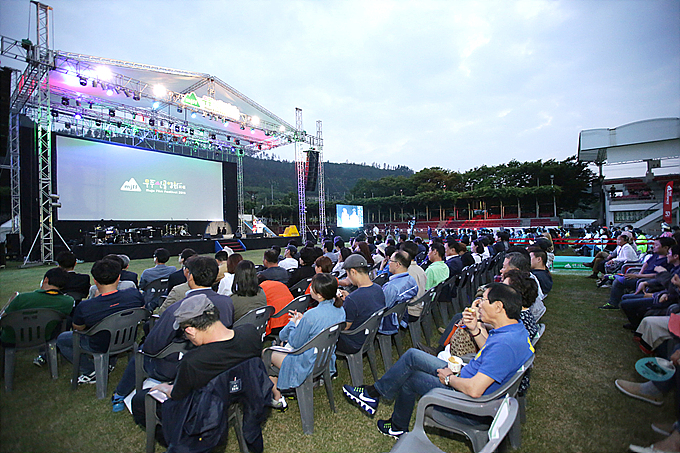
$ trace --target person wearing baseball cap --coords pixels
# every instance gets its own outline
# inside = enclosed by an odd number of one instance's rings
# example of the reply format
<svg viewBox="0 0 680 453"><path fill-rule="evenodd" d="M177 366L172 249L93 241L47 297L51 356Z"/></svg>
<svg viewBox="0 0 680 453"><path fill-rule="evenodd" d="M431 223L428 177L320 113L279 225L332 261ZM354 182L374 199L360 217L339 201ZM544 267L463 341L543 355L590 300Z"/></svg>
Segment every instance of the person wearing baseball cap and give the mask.
<svg viewBox="0 0 680 453"><path fill-rule="evenodd" d="M253 357L259 357L262 349L262 339L253 325L243 325L230 329L220 321L218 309L205 294L196 294L185 298L174 312L173 328L182 332L187 340L197 347L185 353L180 363L174 384L162 383L150 389L161 391L174 400L178 400L188 396L191 392L204 386L221 373ZM134 420L141 425L145 421L144 399L147 389L133 397L132 407Z"/></svg>
<svg viewBox="0 0 680 453"><path fill-rule="evenodd" d="M347 277L357 289L351 293L341 290L344 300L343 306L346 314L346 330L359 326L365 322L371 315L385 306L385 297L381 287L371 281L369 273L369 266L365 257L359 253L355 253L344 259L343 268L347 273ZM337 350L349 354L357 352L361 349L365 337L363 333L353 335L340 335L337 345Z"/></svg>

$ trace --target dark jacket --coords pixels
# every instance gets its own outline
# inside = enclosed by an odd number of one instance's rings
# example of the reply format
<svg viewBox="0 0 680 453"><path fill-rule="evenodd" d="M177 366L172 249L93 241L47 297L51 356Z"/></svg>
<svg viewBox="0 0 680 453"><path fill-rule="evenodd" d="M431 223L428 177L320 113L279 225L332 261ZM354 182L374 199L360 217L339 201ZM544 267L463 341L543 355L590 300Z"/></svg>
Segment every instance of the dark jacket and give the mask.
<svg viewBox="0 0 680 453"><path fill-rule="evenodd" d="M241 404L243 412L243 435L250 451L258 453L263 452L263 441L261 427L266 417L266 405L271 401L273 385L267 374L264 364L258 356L245 361L212 379L205 387L194 391L186 397L179 400L170 399L162 404L162 425L164 438L169 446L167 453L189 452L194 453L210 451L227 440L229 406L233 404ZM240 389L234 391L231 387L235 379L240 382Z"/></svg>

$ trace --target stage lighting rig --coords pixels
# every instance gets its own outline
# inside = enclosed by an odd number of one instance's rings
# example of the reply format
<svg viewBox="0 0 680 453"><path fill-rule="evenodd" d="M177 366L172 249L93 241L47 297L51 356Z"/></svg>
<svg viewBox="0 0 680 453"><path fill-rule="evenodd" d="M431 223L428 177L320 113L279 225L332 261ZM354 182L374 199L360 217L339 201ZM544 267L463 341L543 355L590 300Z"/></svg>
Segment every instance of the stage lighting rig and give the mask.
<svg viewBox="0 0 680 453"><path fill-rule="evenodd" d="M51 114L53 118L58 118L59 114L59 112L55 110L51 110Z"/></svg>
<svg viewBox="0 0 680 453"><path fill-rule="evenodd" d="M116 112L115 109L109 109L109 115L110 117L114 117L116 116Z"/></svg>
<svg viewBox="0 0 680 453"><path fill-rule="evenodd" d="M140 101L141 99L141 97L139 93L135 92L134 92L132 97L134 101Z"/></svg>
<svg viewBox="0 0 680 453"><path fill-rule="evenodd" d="M68 98L66 97L62 97L61 101L62 105L67 106L71 105L70 104L70 102Z"/></svg>
<svg viewBox="0 0 680 453"><path fill-rule="evenodd" d="M87 86L87 79L84 77L79 77L79 82L82 87Z"/></svg>

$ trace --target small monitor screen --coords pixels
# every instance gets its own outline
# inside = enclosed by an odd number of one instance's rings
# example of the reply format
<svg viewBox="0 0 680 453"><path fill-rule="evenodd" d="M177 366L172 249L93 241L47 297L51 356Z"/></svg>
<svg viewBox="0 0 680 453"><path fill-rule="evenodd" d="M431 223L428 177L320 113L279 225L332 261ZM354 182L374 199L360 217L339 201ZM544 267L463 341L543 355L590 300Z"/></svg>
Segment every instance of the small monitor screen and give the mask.
<svg viewBox="0 0 680 453"><path fill-rule="evenodd" d="M337 226L341 228L356 228L363 227L364 224L363 219L363 206L347 205L336 205L337 217Z"/></svg>

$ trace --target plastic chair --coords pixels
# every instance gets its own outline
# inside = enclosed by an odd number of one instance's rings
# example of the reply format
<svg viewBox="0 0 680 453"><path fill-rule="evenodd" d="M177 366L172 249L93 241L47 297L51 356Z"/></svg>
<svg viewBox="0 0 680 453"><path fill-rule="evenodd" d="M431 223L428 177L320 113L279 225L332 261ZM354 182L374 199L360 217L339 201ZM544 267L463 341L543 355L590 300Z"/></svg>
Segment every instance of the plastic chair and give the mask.
<svg viewBox="0 0 680 453"><path fill-rule="evenodd" d="M73 369L71 386L72 390L76 390L78 386L78 377L80 373L80 355L83 353L92 355L94 360L96 381L96 395L98 399L105 399L107 391L109 357L125 352L131 352L137 349L135 341L136 340L139 323L149 318L149 312L144 308L136 308L129 310L124 310L108 316L86 331L73 331ZM109 346L105 352L93 352L82 349L80 345L80 335L92 336L100 332L109 332L110 336Z"/></svg>
<svg viewBox="0 0 680 453"><path fill-rule="evenodd" d="M312 301L311 295L307 294L303 294L295 298L290 302L283 308L278 312L270 316L270 320L273 319L288 315L289 311L296 311L304 314L307 310L311 301ZM273 338L277 344L280 340L278 334L270 334L267 338Z"/></svg>
<svg viewBox="0 0 680 453"><path fill-rule="evenodd" d="M143 289L145 303L148 310L153 311L162 304L163 296L167 297L168 277L163 277L149 282Z"/></svg>
<svg viewBox="0 0 680 453"><path fill-rule="evenodd" d="M515 397L523 376L531 368L534 358L533 354L516 373L511 379L494 392L488 395L484 395L478 398L473 398L460 392L443 389L433 389L426 395L432 397L432 401L423 397L419 403L418 412L422 403L424 413L423 426L435 427L442 430L464 435L471 441L474 452L479 452L486 443L490 426L482 423L473 425L461 423L450 417L446 413L436 410L435 406L443 407L481 416L492 416L495 412L494 408L497 401L508 395ZM520 419L522 409L518 409L520 416L515 419L508 435L512 447L518 449L521 445L521 428Z"/></svg>
<svg viewBox="0 0 680 453"><path fill-rule="evenodd" d="M290 292L292 293L294 297L297 297L303 294L306 290L310 283L311 283L312 277L301 280L290 288Z"/></svg>
<svg viewBox="0 0 680 453"><path fill-rule="evenodd" d="M144 352L142 348L135 349L135 375L136 383L135 388L137 392L141 392L143 388L143 382L149 376L144 367L144 358L147 357L160 360L168 357L173 354L177 353L180 354L179 359L180 361L183 354L194 347L193 346L190 341L183 341L179 342L172 342L162 350L156 354L149 354Z"/></svg>
<svg viewBox="0 0 680 453"><path fill-rule="evenodd" d="M403 353L403 334L397 324L398 331L391 335L378 332L376 336L383 360L385 373L393 365L392 354L392 340L393 338L399 358ZM399 322L402 318L410 301L405 301L395 305L383 313L383 319L395 313Z"/></svg>
<svg viewBox="0 0 680 453"><path fill-rule="evenodd" d="M273 313L275 309L273 306L265 306L251 310L233 323L233 328L248 324L255 326L263 341L266 334L266 328L270 317Z"/></svg>
<svg viewBox="0 0 680 453"><path fill-rule="evenodd" d="M43 308L28 309L7 313L0 319L0 329L11 328L15 333L15 346L4 348L4 366L5 392L11 392L13 388L13 382L16 350L33 349L44 347L50 370L53 379L58 379L58 371L56 341L56 335L66 329L66 315L55 310ZM50 340L46 340L45 335L47 327L51 323L55 324Z"/></svg>
<svg viewBox="0 0 680 453"><path fill-rule="evenodd" d="M537 343L545 332L546 326L543 322L536 325L538 325L538 330L534 337L531 341L533 346L536 346Z"/></svg>
<svg viewBox="0 0 680 453"><path fill-rule="evenodd" d="M331 410L336 413L331 382L330 362L339 334L346 323L342 322L329 327L318 334L303 346L288 353L290 355L299 355L311 349L316 351L316 357L313 369L302 384L295 389L300 412L303 430L303 434L312 434L314 429L313 386L313 381L322 376L326 384L325 387ZM268 370L268 374L272 374L271 354L276 349L268 348L263 351L262 359Z"/></svg>
<svg viewBox="0 0 680 453"><path fill-rule="evenodd" d="M496 451L514 425L517 418L519 407L518 403L514 398L507 396L494 401L483 408L484 414L494 417L487 434L487 442L481 450L474 450L480 453L492 453ZM413 431L403 434L392 449L390 453L409 453L413 452L426 453L444 453L429 440L425 432L423 424L425 409L430 405L440 405L437 392L446 392L442 389L435 389L423 396L418 405L415 425ZM468 413L476 413L479 409L477 404L464 401L457 401L454 409Z"/></svg>
<svg viewBox="0 0 680 453"><path fill-rule="evenodd" d="M364 381L363 364L363 355L365 352L368 356L370 368L373 375L374 381L378 380L374 343L375 338L383 316L385 309L380 309L374 313L361 325L351 330L343 330L340 335L349 335L364 334L364 342L360 350L355 353L346 353L336 350L336 355L342 357L346 358L353 386L362 386Z"/></svg>
<svg viewBox="0 0 680 453"><path fill-rule="evenodd" d="M424 295L419 299L408 304L409 307L423 303L423 308L419 317L414 321L409 322L409 330L412 341L412 345L422 344L421 330L429 346L431 333L433 328L432 313L431 315L433 301L437 291L437 287L433 287L426 291Z"/></svg>
<svg viewBox="0 0 680 453"><path fill-rule="evenodd" d="M385 273L386 274L381 274L376 277L376 278L372 280L372 282L380 286L383 286L389 279L388 275Z"/></svg>

